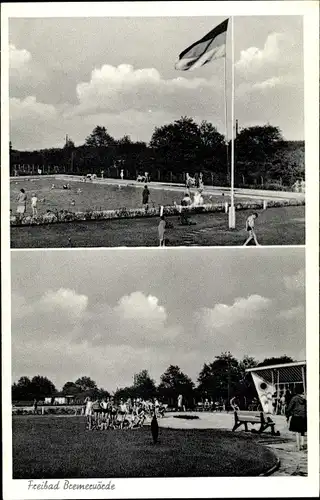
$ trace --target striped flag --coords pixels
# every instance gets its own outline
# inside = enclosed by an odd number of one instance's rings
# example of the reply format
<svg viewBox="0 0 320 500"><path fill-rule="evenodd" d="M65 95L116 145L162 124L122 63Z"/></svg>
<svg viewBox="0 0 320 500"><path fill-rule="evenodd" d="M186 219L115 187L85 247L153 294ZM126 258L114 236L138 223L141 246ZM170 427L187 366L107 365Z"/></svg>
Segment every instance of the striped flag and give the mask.
<svg viewBox="0 0 320 500"><path fill-rule="evenodd" d="M227 19L212 30L200 40L194 43L189 47L179 54L179 59L175 65L175 69L184 71L197 69L211 61L226 56L226 37L228 25L228 19Z"/></svg>

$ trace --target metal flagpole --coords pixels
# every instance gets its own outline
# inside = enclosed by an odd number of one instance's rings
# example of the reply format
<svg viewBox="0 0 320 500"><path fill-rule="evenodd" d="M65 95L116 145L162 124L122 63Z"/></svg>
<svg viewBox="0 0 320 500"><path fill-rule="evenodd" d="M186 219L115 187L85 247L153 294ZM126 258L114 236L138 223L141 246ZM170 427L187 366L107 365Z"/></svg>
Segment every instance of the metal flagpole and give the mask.
<svg viewBox="0 0 320 500"><path fill-rule="evenodd" d="M224 61L224 91L225 111L225 131L226 151L226 158L227 170L228 174L227 178L229 178L229 151L228 130L228 116L227 95L227 83L226 62L226 56L225 54Z"/></svg>
<svg viewBox="0 0 320 500"><path fill-rule="evenodd" d="M235 88L234 81L234 19L231 15L231 52L232 76L231 81L232 79L231 86L231 205L229 211L229 229L235 229L235 218L234 195L234 86Z"/></svg>

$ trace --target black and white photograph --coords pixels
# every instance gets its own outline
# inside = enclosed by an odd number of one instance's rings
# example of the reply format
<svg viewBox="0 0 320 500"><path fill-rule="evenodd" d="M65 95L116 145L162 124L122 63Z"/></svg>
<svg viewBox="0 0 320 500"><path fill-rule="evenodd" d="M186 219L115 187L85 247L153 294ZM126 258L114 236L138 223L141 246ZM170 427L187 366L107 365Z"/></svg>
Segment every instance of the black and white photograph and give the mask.
<svg viewBox="0 0 320 500"><path fill-rule="evenodd" d="M46 2L3 3L1 7L1 245L3 495L6 500L112 499L317 497L319 490L319 67L319 6L317 1L252 1Z"/></svg>
<svg viewBox="0 0 320 500"><path fill-rule="evenodd" d="M195 249L182 255L171 249L169 254L155 250L145 253L138 250L103 250L20 252L12 254L12 330L13 478L18 479L49 479L143 477L259 476L272 472L277 476L307 476L307 415L305 297L305 257L303 248L283 249L258 249L253 255L233 249Z"/></svg>
<svg viewBox="0 0 320 500"><path fill-rule="evenodd" d="M15 18L9 20L10 164L10 216L12 248L182 246L298 245L305 243L305 166L303 16L256 16L76 18Z"/></svg>

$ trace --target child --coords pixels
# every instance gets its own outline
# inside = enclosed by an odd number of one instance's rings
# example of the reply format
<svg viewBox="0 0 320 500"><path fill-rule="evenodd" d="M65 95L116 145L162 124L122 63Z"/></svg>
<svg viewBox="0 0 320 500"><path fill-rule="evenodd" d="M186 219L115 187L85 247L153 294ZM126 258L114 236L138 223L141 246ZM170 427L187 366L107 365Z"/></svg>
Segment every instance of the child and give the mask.
<svg viewBox="0 0 320 500"><path fill-rule="evenodd" d="M254 242L256 246L260 246L257 240L254 230L255 221L258 217L258 215L257 213L253 213L247 218L246 223L246 231L249 232L249 236L245 242L243 246L247 246L251 240L254 240Z"/></svg>
<svg viewBox="0 0 320 500"><path fill-rule="evenodd" d="M33 217L36 216L37 216L37 203L38 199L35 193L33 193L31 198L31 202L32 212Z"/></svg>
<svg viewBox="0 0 320 500"><path fill-rule="evenodd" d="M163 214L160 218L160 221L158 226L159 244L160 247L164 247L165 245L165 230L166 224Z"/></svg>

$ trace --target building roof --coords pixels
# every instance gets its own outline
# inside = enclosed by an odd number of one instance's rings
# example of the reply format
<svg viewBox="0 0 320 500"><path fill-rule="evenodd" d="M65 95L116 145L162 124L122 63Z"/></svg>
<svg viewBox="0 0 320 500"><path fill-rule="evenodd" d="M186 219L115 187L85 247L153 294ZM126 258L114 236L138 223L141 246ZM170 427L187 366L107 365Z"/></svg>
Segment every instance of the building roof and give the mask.
<svg viewBox="0 0 320 500"><path fill-rule="evenodd" d="M299 382L303 381L302 369L306 367L306 361L301 361L299 362L287 363L275 365L264 366L247 369L246 372L256 373L260 376L266 380L270 382L272 381L272 373L276 372L277 380L280 383Z"/></svg>

